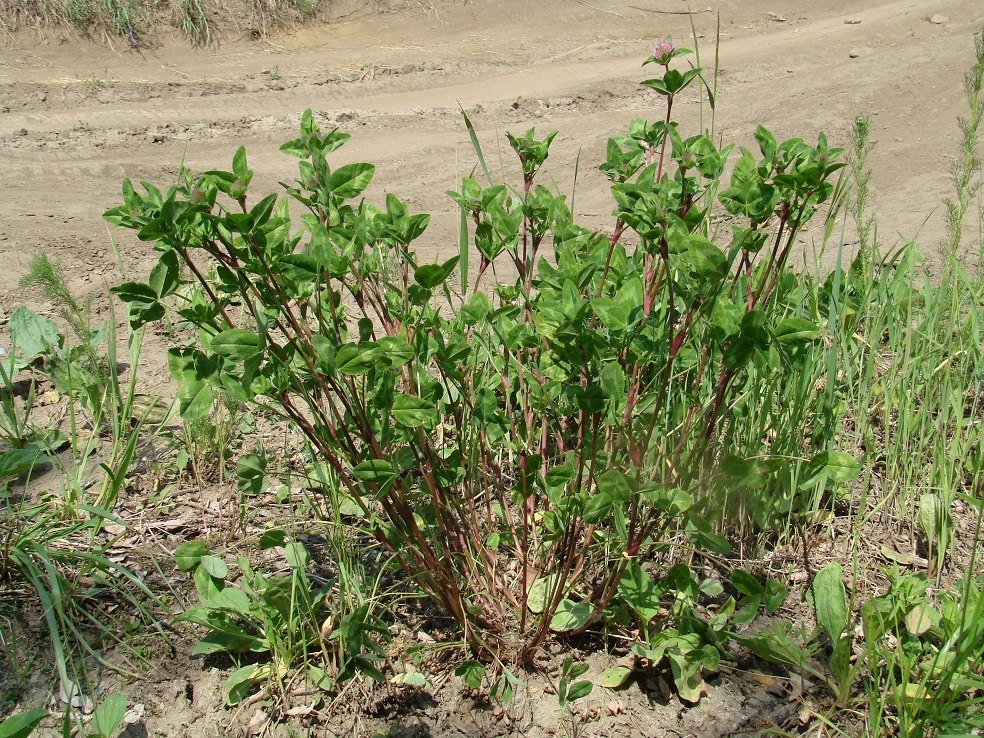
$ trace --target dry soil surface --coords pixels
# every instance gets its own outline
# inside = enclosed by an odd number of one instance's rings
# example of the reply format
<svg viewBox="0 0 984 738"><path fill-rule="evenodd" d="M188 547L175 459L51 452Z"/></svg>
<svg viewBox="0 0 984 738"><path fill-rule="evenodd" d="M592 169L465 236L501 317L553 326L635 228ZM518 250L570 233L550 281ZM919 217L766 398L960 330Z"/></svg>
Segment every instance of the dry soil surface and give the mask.
<svg viewBox="0 0 984 738"><path fill-rule="evenodd" d="M6 38L0 57L0 317L20 304L51 312L17 284L32 256L43 251L63 262L75 291L100 295L121 277L110 239L115 234L128 278L144 278L155 258L148 245L109 231L99 216L118 202L123 177L168 185L182 161L195 173L228 166L238 145L246 145L257 188L271 190L295 174L294 160L277 152L280 143L294 136L302 110L311 108L323 126L338 126L354 135L336 161L371 161L378 167L372 200L391 190L434 219L417 247L424 259L455 254L456 210L446 195L475 164L459 108L469 112L496 175L516 183L514 160L503 140L503 131L560 131L542 176L569 193L577 170L576 212L586 224L610 228L612 206L597 168L609 136L620 135L633 117L661 118L664 112L656 95L640 87L641 64L653 42L667 34L686 46L693 30L698 34L704 68L713 68L716 35L720 29L718 96L712 131L725 143L753 146L753 130L761 123L780 137L815 138L823 130L835 145L847 145L854 115L869 115L877 145L869 161L880 239L885 246L916 236L931 266L944 228L940 202L950 193L949 170L958 149L957 117L966 107L962 77L973 61L973 36L984 24L981 0L824 0L440 0L347 0L337 3L334 23L263 41L244 40L227 30L213 48L193 49L180 39L164 40L155 48L121 49L50 35ZM688 718L669 705L666 720L633 729L646 704L604 716L588 728L611 735L662 734L717 735L756 726L750 711L767 708L748 689L726 681ZM194 676L206 695L195 708L192 685L177 663L165 666L156 689L148 692L149 718L126 735L216 735L235 722L219 710L211 671ZM450 710L426 705L365 721L353 717L333 728L355 736L397 724L395 735L505 734L511 730L498 718L444 720ZM710 111L692 94L678 107L684 131L711 127ZM850 254L855 238L849 222L835 236L828 260L841 242ZM519 721L520 730L535 736L557 729L552 727ZM149 361L144 381L165 380L165 370Z"/></svg>
<svg viewBox="0 0 984 738"><path fill-rule="evenodd" d="M940 202L950 192L949 169L958 149L957 116L966 109L962 77L973 59L973 36L984 24L984 7L976 0L892 0L804 2L795 0L428 0L347 0L337 3L337 23L262 42L242 41L230 30L213 49L191 49L178 38L151 49L123 50L55 37L17 36L0 49L0 290L5 309L18 300L16 284L31 256L43 250L63 261L79 289L99 289L119 278L102 212L118 203L122 178L168 184L182 159L193 172L228 166L236 148L244 143L261 189L293 177L294 161L278 152L278 145L294 135L301 111L310 107L322 122L354 134L337 159L371 161L377 165L375 196L390 190L433 215L432 227L417 247L426 256L454 251L455 205L445 196L475 162L458 106L470 113L494 169L515 182L514 160L503 141L503 131L559 130L545 175L570 192L579 156L576 211L589 225L610 226L611 202L597 167L609 136L621 134L632 117L662 118L661 100L638 84L644 74L641 64L654 40L666 35L690 46L691 21L700 37L703 67L713 67L716 28L720 18L720 73L714 133L725 143L753 146L752 132L759 123L783 137L815 138L823 130L834 143L847 145L853 116L866 113L873 122L872 191L882 243L915 236L931 263L944 228ZM135 277L147 272L149 248L126 237L121 240L124 265ZM678 107L684 129L699 131L699 107L694 96ZM842 240L850 246L854 236L847 228ZM712 122L705 106L704 128Z"/></svg>

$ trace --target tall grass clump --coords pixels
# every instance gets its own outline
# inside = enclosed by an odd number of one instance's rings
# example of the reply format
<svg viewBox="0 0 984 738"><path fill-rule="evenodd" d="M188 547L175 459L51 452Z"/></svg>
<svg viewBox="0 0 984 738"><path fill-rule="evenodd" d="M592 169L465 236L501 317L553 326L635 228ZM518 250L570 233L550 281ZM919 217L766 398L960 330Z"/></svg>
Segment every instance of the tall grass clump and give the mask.
<svg viewBox="0 0 984 738"><path fill-rule="evenodd" d="M826 314L826 348L816 356L828 371L813 370L824 385L817 390L834 419L839 448L859 460L860 478L827 499L813 498L804 521L825 507L847 518L851 535L840 547L850 567L846 589L839 563L831 563L814 577L808 594L826 642L813 636L805 645L794 641L783 627L742 641L757 654L827 683L835 699L824 718L838 723L841 709L852 710L860 692L867 704L865 731L870 735L969 735L984 726L980 661L984 649L980 563L984 448L984 347L981 274L965 257L981 245L966 244L961 226L981 185L977 152L984 31L976 39L976 62L966 84L971 116L960 119L961 151L953 177L955 196L947 202L947 236L941 248L942 269L933 275L913 241L883 253L877 238L877 224L867 209L869 175L864 164L874 145L864 116L855 119L851 157L853 197L849 198L860 244L852 260L821 280L808 279L810 299ZM816 670L809 660L819 653L829 654L829 669ZM852 612L861 628L852 633L849 628Z"/></svg>
<svg viewBox="0 0 984 738"><path fill-rule="evenodd" d="M238 2L218 2L214 0L171 0L165 3L149 0L0 0L0 28L9 33L29 29L41 34L67 31L97 41L102 41L114 45L121 42L132 50L156 46L167 31L177 31L194 46L208 47L218 43L223 30L235 37L265 38L275 32L331 15L331 2L319 0L242 0Z"/></svg>
<svg viewBox="0 0 984 738"><path fill-rule="evenodd" d="M116 540L104 534L104 525L126 526L113 511L134 456L141 423L125 436L111 437L111 450L98 465L94 459L97 450L103 454L97 426L86 442L78 438L74 424L71 447L75 459L66 463L55 453L68 442L57 428L37 428L30 419L37 375L53 377L62 363L86 363L90 356L84 343L74 357L53 323L20 306L10 317L12 348L0 377L0 388L5 418L0 449L0 585L5 593L17 593L17 600L4 602L12 638L4 639L3 658L10 674L21 674L36 645L13 631L26 620L40 621L50 643L50 657L64 703L83 704L91 693L87 668L94 660L112 668L126 668L106 661L102 653L116 646L122 655L130 652L129 639L135 628L157 626L152 610L160 602L141 579L109 552ZM66 320L84 341L93 337L85 311L74 301L56 264L43 259L32 264L30 275L66 313ZM92 378L92 366L88 370L60 375L56 382L73 406L84 394L66 383L83 375ZM32 375L25 404L19 403L18 377L29 370ZM93 360L105 370L107 356L95 353ZM92 420L98 427L109 403ZM102 484L92 476L94 469L102 472ZM127 625L121 628L119 621L125 612ZM129 418L115 426L129 428Z"/></svg>

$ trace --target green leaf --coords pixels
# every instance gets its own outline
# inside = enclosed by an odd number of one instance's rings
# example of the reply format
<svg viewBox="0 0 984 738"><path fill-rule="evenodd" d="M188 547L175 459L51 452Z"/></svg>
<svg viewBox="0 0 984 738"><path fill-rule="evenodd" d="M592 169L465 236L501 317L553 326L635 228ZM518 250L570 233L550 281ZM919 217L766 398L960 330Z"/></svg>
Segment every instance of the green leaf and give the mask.
<svg viewBox="0 0 984 738"><path fill-rule="evenodd" d="M262 490L262 484L265 476L266 458L256 454L246 454L238 459L236 464L237 484L240 493L245 494L258 495Z"/></svg>
<svg viewBox="0 0 984 738"><path fill-rule="evenodd" d="M391 367L396 368L402 366L412 360L415 355L414 349L408 342L401 338L392 336L384 336L376 343L380 356L386 360Z"/></svg>
<svg viewBox="0 0 984 738"><path fill-rule="evenodd" d="M54 323L47 318L37 315L26 307L20 306L11 313L8 322L13 350L27 360L50 353L52 350L60 347L62 339Z"/></svg>
<svg viewBox="0 0 984 738"><path fill-rule="evenodd" d="M371 459L356 465L353 469L353 474L357 480L364 482L379 484L383 484L390 481L396 477L396 473L391 462L387 460L379 459Z"/></svg>
<svg viewBox="0 0 984 738"><path fill-rule="evenodd" d="M568 687L566 698L567 702L572 702L583 698L589 695L593 689L593 684L589 681L584 680L573 683Z"/></svg>
<svg viewBox="0 0 984 738"><path fill-rule="evenodd" d="M179 283L180 273L176 251L170 250L163 253L158 262L152 269L150 273L148 283L158 298L166 297L175 291Z"/></svg>
<svg viewBox="0 0 984 738"><path fill-rule="evenodd" d="M861 606L860 611L865 642L866 646L876 644L885 634L888 630L894 626L898 620L899 615L898 610L889 597L884 596L870 599Z"/></svg>
<svg viewBox="0 0 984 738"><path fill-rule="evenodd" d="M248 182L252 175L252 171L248 170L245 147L241 145L234 154L232 166L234 175L245 184Z"/></svg>
<svg viewBox="0 0 984 738"><path fill-rule="evenodd" d="M122 721L126 712L127 701L123 695L117 694L104 699L95 710L92 719L92 729L98 738L110 738Z"/></svg>
<svg viewBox="0 0 984 738"><path fill-rule="evenodd" d="M486 319L491 311L491 306L487 296L482 292L475 292L468 304L463 305L460 309L460 313L466 325L474 325Z"/></svg>
<svg viewBox="0 0 984 738"><path fill-rule="evenodd" d="M805 319L792 317L781 321L774 331L779 344L790 346L813 342L819 338L820 330L815 324Z"/></svg>
<svg viewBox="0 0 984 738"><path fill-rule="evenodd" d="M625 330L628 323L629 311L625 305L613 299L604 297L601 297L591 300L591 307L594 312L602 323L611 331L616 332Z"/></svg>
<svg viewBox="0 0 984 738"><path fill-rule="evenodd" d="M210 360L199 352L180 349L171 349L168 353L168 362L170 371L178 384L178 399L181 416L187 420L194 420L205 416L211 410L214 398L213 390L205 380L211 377L217 369L217 363Z"/></svg>
<svg viewBox="0 0 984 738"><path fill-rule="evenodd" d="M610 689L617 689L625 685L633 673L633 670L627 667L620 666L607 668L603 671L600 682L601 686Z"/></svg>
<svg viewBox="0 0 984 738"><path fill-rule="evenodd" d="M818 623L823 629L832 643L836 644L846 631L849 624L848 604L845 587L842 580L842 567L836 562L831 562L815 576L812 587L814 609Z"/></svg>
<svg viewBox="0 0 984 738"><path fill-rule="evenodd" d="M591 604L586 602L576 603L569 599L564 599L559 604L550 624L551 629L558 632L567 632L582 627L590 621L595 609Z"/></svg>
<svg viewBox="0 0 984 738"><path fill-rule="evenodd" d="M706 685L702 677L700 663L690 662L684 654L673 651L668 651L667 656L671 669L672 676L680 698L686 702L695 703L699 702Z"/></svg>
<svg viewBox="0 0 984 738"><path fill-rule="evenodd" d="M48 457L37 448L26 447L19 449L9 449L0 456L0 480L10 477L31 473L34 468L48 461Z"/></svg>
<svg viewBox="0 0 984 738"><path fill-rule="evenodd" d="M722 594L725 591L719 579L708 577L701 581L699 588L701 592L709 597L715 598Z"/></svg>
<svg viewBox="0 0 984 738"><path fill-rule="evenodd" d="M920 524L925 534L932 544L936 547L944 526L943 504L939 495L935 493L925 493L920 496L919 503L919 518Z"/></svg>
<svg viewBox="0 0 984 738"><path fill-rule="evenodd" d="M411 428L424 427L430 429L437 425L440 419L439 413L433 402L409 395L403 394L395 394L391 411L394 418L398 423Z"/></svg>
<svg viewBox="0 0 984 738"><path fill-rule="evenodd" d="M367 163L352 163L338 168L331 174L329 186L334 196L346 199L353 198L366 189L374 175L375 167Z"/></svg>
<svg viewBox="0 0 984 738"><path fill-rule="evenodd" d="M553 587L555 575L547 575L549 576L537 578L530 587L527 596L527 605L531 612L538 614L543 613L547 605L547 599Z"/></svg>
<svg viewBox="0 0 984 738"><path fill-rule="evenodd" d="M906 615L904 620L907 631L912 635L918 637L923 635L940 622L940 615L931 607L925 603L918 603Z"/></svg>
<svg viewBox="0 0 984 738"><path fill-rule="evenodd" d="M598 490L608 495L613 499L615 503L622 504L627 503L631 499L633 486L628 477L620 471L616 469L612 469L602 474L598 481Z"/></svg>
<svg viewBox="0 0 984 738"><path fill-rule="evenodd" d="M429 689L432 685L421 672L415 671L406 671L392 676L389 681L394 684L399 684L417 687L423 689Z"/></svg>
<svg viewBox="0 0 984 738"><path fill-rule="evenodd" d="M35 708L11 716L5 719L0 725L0 738L27 738L42 719L48 716L48 711L40 708Z"/></svg>
<svg viewBox="0 0 984 738"><path fill-rule="evenodd" d="M596 491L588 501L584 508L582 516L585 522L591 525L596 525L602 522L609 514L615 502L610 494L600 491Z"/></svg>
<svg viewBox="0 0 984 738"><path fill-rule="evenodd" d="M834 451L829 454L827 463L828 475L831 480L837 483L844 483L856 477L859 471L859 467L854 457L847 453L838 451Z"/></svg>
<svg viewBox="0 0 984 738"><path fill-rule="evenodd" d="M294 541L285 546L285 557L289 566L293 569L302 571L306 569L310 562L310 555L302 543Z"/></svg>
<svg viewBox="0 0 984 738"><path fill-rule="evenodd" d="M362 344L347 343L339 347L335 357L336 367L339 372L349 375L358 375L368 373L375 365L380 352L377 344L370 342Z"/></svg>
<svg viewBox="0 0 984 738"><path fill-rule="evenodd" d="M802 669L808 655L804 649L791 639L787 632L788 624L782 623L775 623L770 627L757 636L744 637L734 633L729 634L731 638L748 649L754 654L771 662Z"/></svg>
<svg viewBox="0 0 984 738"><path fill-rule="evenodd" d="M308 668L308 677L312 685L319 689L326 691L330 691L334 687L336 683L333 677L323 669L311 663Z"/></svg>
<svg viewBox="0 0 984 738"><path fill-rule="evenodd" d="M473 689L480 689L482 684L482 680L485 674L485 667L481 662L474 660L469 660L464 662L455 669L455 675L460 677L464 680L466 685Z"/></svg>
<svg viewBox="0 0 984 738"><path fill-rule="evenodd" d="M254 684L259 678L258 673L260 670L260 666L256 664L251 664L236 670L224 683L223 690L226 696L226 701L227 705L232 706L236 705L248 696Z"/></svg>
<svg viewBox="0 0 984 738"><path fill-rule="evenodd" d="M426 289L431 289L443 283L447 275L441 265L435 264L425 264L416 268L414 272L414 278L416 282Z"/></svg>
<svg viewBox="0 0 984 738"><path fill-rule="evenodd" d="M758 596L764 593L765 589L759 581L749 573L744 570L734 569L731 575L731 583L740 593L750 596Z"/></svg>
<svg viewBox="0 0 984 738"><path fill-rule="evenodd" d="M686 528L686 534L694 543L716 553L723 555L730 553L731 547L727 539L713 531L710 522L691 512Z"/></svg>
<svg viewBox="0 0 984 738"><path fill-rule="evenodd" d="M199 561L200 565L213 577L222 580L227 576L229 571L227 565L218 557L206 554L202 556Z"/></svg>
<svg viewBox="0 0 984 738"><path fill-rule="evenodd" d="M856 460L848 453L836 451L822 451L813 457L804 471L805 480L800 482L800 489L806 489L818 485L828 479L835 483L843 483L852 479L857 475L859 470Z"/></svg>
<svg viewBox="0 0 984 738"><path fill-rule="evenodd" d="M763 596L763 603L768 613L773 614L785 600L788 593L785 587L776 580L770 579L766 582L765 592Z"/></svg>
<svg viewBox="0 0 984 738"><path fill-rule="evenodd" d="M175 563L178 569L185 572L190 572L194 570L198 567L203 556L208 555L208 549L201 541L188 541L180 545L176 550L174 556Z"/></svg>
<svg viewBox="0 0 984 738"><path fill-rule="evenodd" d="M663 593L661 589L655 584L650 576L634 558L626 566L619 581L618 590L620 596L639 616L646 626L658 614L660 607L660 599Z"/></svg>
<svg viewBox="0 0 984 738"><path fill-rule="evenodd" d="M210 349L217 354L237 362L242 362L260 352L260 338L256 333L242 329L228 329L214 336L210 342Z"/></svg>
<svg viewBox="0 0 984 738"><path fill-rule="evenodd" d="M285 545L286 539L286 535L283 530L275 529L264 531L259 540L259 546L261 550L265 550L276 547Z"/></svg>
<svg viewBox="0 0 984 738"><path fill-rule="evenodd" d="M133 282L129 282L118 286L110 288L110 292L118 296L128 307L128 314L131 327L135 329L147 323L161 319L165 314L165 309L163 304L159 302L157 293L150 285Z"/></svg>

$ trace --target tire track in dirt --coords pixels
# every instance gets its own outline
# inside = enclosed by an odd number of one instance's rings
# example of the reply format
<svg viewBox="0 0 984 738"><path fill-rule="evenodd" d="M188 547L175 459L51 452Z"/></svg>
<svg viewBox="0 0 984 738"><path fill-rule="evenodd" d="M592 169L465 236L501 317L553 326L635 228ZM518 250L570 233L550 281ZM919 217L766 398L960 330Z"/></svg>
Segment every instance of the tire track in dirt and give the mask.
<svg viewBox="0 0 984 738"><path fill-rule="evenodd" d="M239 78L144 82L123 80L102 86L78 81L6 84L8 112L0 113L0 222L0 250L25 263L31 251L79 238L106 238L99 214L115 203L123 176L166 184L183 159L193 171L226 166L238 144L246 145L261 188L293 175L291 160L277 153L277 145L293 135L301 109L312 107L326 126L339 126L355 136L336 156L339 163L356 159L375 162L379 181L370 196L390 189L435 214L428 236L438 244L454 237L454 211L444 192L472 167L473 159L457 105L467 109L496 168L509 159L501 150L501 129L524 130L534 125L561 131L544 174L568 190L576 160L580 161L579 210L602 225L610 209L605 182L594 169L609 135L619 135L633 116L658 117L658 100L637 85L645 72L639 63L654 24L630 23L598 15L597 28L571 27L570 38L545 44L551 29L505 19L500 30L449 19L435 38L439 56L423 44L396 55L386 74L360 81L328 78L325 61L361 59L354 25L345 32L350 46L332 47L314 34L310 52L298 47L277 60L297 59L297 69L280 80ZM753 128L760 121L779 135L813 136L825 129L833 142L846 143L851 119L861 111L873 116L879 147L872 158L875 204L890 212L889 234L898 229L911 234L946 190L946 164L939 153L955 149L953 118L961 106L961 75L969 60L977 12L970 0L942 0L934 6L954 19L947 27L928 24L921 6L910 0L885 1L864 8L839 0L818 7L801 3L784 10L788 19L765 22L766 2L723 3L716 135L749 146ZM522 48L514 54L475 59L482 48L495 45L496 34ZM693 132L699 121L692 99L676 107L683 125ZM37 229L29 214L53 215L66 209L77 218L69 223L52 216L49 228ZM240 52L239 71L272 65L263 55ZM674 17L659 24L685 38L688 20ZM714 27L702 15L706 67ZM848 50L866 43L871 53L849 60ZM216 62L226 77L236 74L236 65ZM623 4L608 0L601 5L624 14ZM0 293L11 287L10 278L0 277ZM139 255L144 246L127 246Z"/></svg>

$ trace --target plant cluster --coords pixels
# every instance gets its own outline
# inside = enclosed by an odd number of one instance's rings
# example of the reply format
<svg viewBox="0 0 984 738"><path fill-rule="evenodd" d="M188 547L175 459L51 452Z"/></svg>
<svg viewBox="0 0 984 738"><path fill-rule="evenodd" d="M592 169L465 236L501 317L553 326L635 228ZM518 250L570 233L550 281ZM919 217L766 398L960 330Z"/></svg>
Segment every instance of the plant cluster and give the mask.
<svg viewBox="0 0 984 738"><path fill-rule="evenodd" d="M349 138L337 130L322 132L307 110L297 137L280 148L299 159L299 177L283 189L303 210L303 232L294 232L288 199L272 194L253 202L245 150L237 151L230 171L211 171L195 179L186 170L166 193L144 182L141 193L126 180L123 205L106 212L107 221L133 230L162 254L147 283L129 282L113 290L129 307L132 328L161 319L189 275L198 290L182 292L175 313L200 336L200 346L172 348L168 357L185 419L201 417L218 391L289 421L302 432L364 517L364 522L415 583L458 623L478 659L528 664L552 632L576 634L605 618L633 579L666 578L666 542L678 536L693 547L728 553L728 542L714 530L713 490L722 474L734 488L761 477L787 478L790 506L800 491L850 478L855 462L816 430L815 408L807 406L789 429L794 446L781 459L768 440L782 408L753 415L740 406L747 395L784 401L820 334L817 306L803 303L803 279L786 268L797 235L835 191L830 178L843 164L822 135L814 147L797 138L779 143L762 127L756 133L759 154L742 149L726 188L720 185L728 155L703 134L683 138L671 116L676 95L702 79L699 68L679 73L670 62L690 52L674 48L648 59L662 74L642 83L666 98L666 117L654 123L633 120L627 135L611 139L602 169L612 182L616 224L609 235L578 226L564 196L535 183L554 136L508 136L521 164L522 185L516 190L467 178L451 196L459 205L479 261L474 287L468 290L468 248L440 263L419 263L410 247L429 223L391 193L381 209L361 199L375 172L369 163L331 167L327 157ZM490 265L506 261L516 276L482 292L480 280ZM711 220L717 203L731 216L723 235Z"/></svg>
<svg viewBox="0 0 984 738"><path fill-rule="evenodd" d="M873 734L957 734L982 725L983 600L976 551L957 587L938 591L952 557L958 505L978 516L972 546L980 545L984 370L980 282L967 275L956 252L980 172L976 146L984 33L967 87L972 116L961 122L964 158L955 171L942 284L917 280L913 244L882 257L868 206L867 118L856 117L853 144L854 214L861 247L854 261L821 278L788 267L797 242L823 207L825 240L849 196L841 150L756 130L754 149L715 146L710 135L684 135L672 116L680 93L706 83L700 67L674 68L691 53L663 39L645 62L658 72L642 83L666 103L660 121L632 120L625 135L610 138L601 170L610 181L614 222L607 233L581 227L567 197L538 183L556 134L506 134L521 173L515 187L494 183L469 118L478 166L450 196L461 212L458 254L423 264L411 249L430 221L390 193L379 207L364 198L376 170L369 163L329 164L349 135L320 129L309 110L282 151L298 160L298 179L257 200L244 148L236 152L229 171L181 172L169 190L123 182L123 204L104 214L161 254L147 281L123 283L112 291L129 306L131 378L125 386L117 376L115 320L93 331L87 305L75 301L57 264L40 257L25 280L56 305L76 346L49 320L20 307L10 318L12 350L0 365L0 499L0 579L28 584L43 608L65 696L80 698L71 646L86 645L87 625L108 631L92 603L122 574L136 610L150 593L96 539L123 490L142 430L168 419L134 392L143 325L162 322L171 336L191 333L167 354L186 431L176 465L190 466L201 484L205 461L216 458L220 476L243 408L301 434L307 446L306 483L323 494L305 501L324 533L332 572L317 569L295 526L278 524L258 537L264 568L198 540L182 544L173 559L194 583L199 602L177 618L207 630L194 652L231 654L238 666L224 685L227 704L238 704L258 685L284 698L301 678L321 690L360 674L384 680L388 638L363 544L353 548L353 529L371 536L405 578L456 624L471 653L454 671L467 686L508 702L520 681L511 669L531 665L548 639L594 630L628 636L631 658L603 672L600 685L617 690L639 676L667 675L683 701L696 702L733 643L822 685L819 719L867 703L867 727ZM816 628L793 628L779 617L757 632L744 629L760 612L777 615L788 594L782 582L747 572L729 543L789 543L801 540ZM890 503L905 514L926 558L881 546L882 557L926 572L886 568L876 594L857 594L860 537ZM854 572L832 561L813 574L806 532L831 511L847 519ZM62 505L27 493L31 477L67 439L77 458ZM32 422L38 378L50 380L70 401L70 440ZM593 691L586 666L567 656L558 670L557 697L571 736L581 730L571 705ZM237 459L241 527L270 477L262 448ZM125 700L104 699L87 731L106 736L120 723ZM0 735L27 735L47 712L34 710L0 722ZM102 439L112 446L95 499L85 496ZM427 676L408 665L391 683L427 688Z"/></svg>

